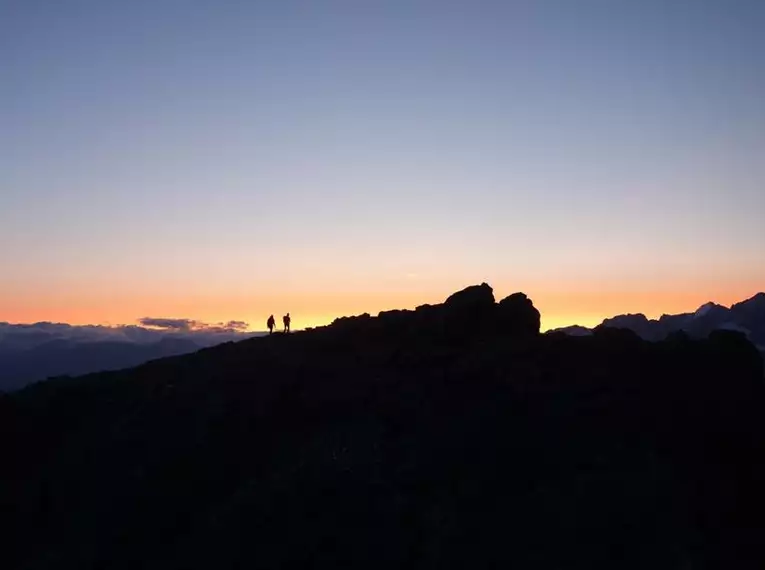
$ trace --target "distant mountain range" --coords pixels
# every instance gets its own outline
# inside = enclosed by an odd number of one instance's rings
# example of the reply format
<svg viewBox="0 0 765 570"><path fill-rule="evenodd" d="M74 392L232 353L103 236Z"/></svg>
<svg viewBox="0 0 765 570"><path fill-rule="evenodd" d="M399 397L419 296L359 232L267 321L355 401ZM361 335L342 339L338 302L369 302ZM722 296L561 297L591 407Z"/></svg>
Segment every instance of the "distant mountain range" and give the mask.
<svg viewBox="0 0 765 570"><path fill-rule="evenodd" d="M712 331L722 329L739 331L745 334L761 351L765 352L765 293L761 292L748 299L728 307L712 302L704 304L694 312L671 315L665 314L658 319L649 319L643 314L625 314L606 319L598 327L621 328L630 329L646 340L657 341L665 339L670 334L683 331L692 337L699 338L707 337ZM574 336L591 335L592 329L575 325L554 330Z"/></svg>
<svg viewBox="0 0 765 570"><path fill-rule="evenodd" d="M242 323L234 322L212 326L185 319L142 319L147 326L75 326L57 323L13 324L0 322L0 391L15 390L33 382L56 376L71 376L135 366L154 359L185 354L225 342L245 339L263 333L246 333L241 330ZM693 338L706 338L713 330L724 329L741 331L765 354L765 293L761 292L746 300L728 307L712 302L702 305L695 312L662 316L658 319L649 319L643 314L624 314L605 319L598 327L630 329L646 340L659 341L676 332L683 331ZM553 330L572 336L592 335L593 329L576 325Z"/></svg>
<svg viewBox="0 0 765 570"><path fill-rule="evenodd" d="M139 326L108 327L104 326L76 326L60 323L11 324L0 322L0 391L15 390L33 382L56 376L73 376L96 372L133 367L154 359L184 354L233 340L241 340L263 333L247 333L230 326L203 326L199 328L168 328L162 329ZM166 319L163 323L178 327L179 322ZM180 324L185 327L189 321L183 320Z"/></svg>

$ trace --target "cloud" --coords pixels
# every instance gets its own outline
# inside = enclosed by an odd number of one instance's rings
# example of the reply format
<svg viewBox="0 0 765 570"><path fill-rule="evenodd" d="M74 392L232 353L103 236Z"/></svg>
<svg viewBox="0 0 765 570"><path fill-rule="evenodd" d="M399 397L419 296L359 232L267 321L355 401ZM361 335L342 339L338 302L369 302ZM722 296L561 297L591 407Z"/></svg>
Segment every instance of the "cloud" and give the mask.
<svg viewBox="0 0 765 570"><path fill-rule="evenodd" d="M148 327L180 331L188 331L197 328L197 321L190 319L155 318L151 317L145 317L138 320L141 326Z"/></svg>
<svg viewBox="0 0 765 570"><path fill-rule="evenodd" d="M228 333L237 332L245 332L249 327L248 323L244 321L232 320L225 323L218 323L212 324L187 318L165 318L145 317L138 320L139 324L143 327L148 327L152 329L159 329L167 331L188 332Z"/></svg>
<svg viewBox="0 0 765 570"><path fill-rule="evenodd" d="M145 317L138 320L138 324L109 326L97 325L72 325L64 323L43 322L28 324L15 324L0 322L0 352L27 350L50 342L81 343L118 342L140 344L149 344L158 342L165 338L187 339L193 341L198 347L209 346L223 342L240 340L259 334L248 332L248 322L235 320L212 324L188 318L167 318Z"/></svg>
<svg viewBox="0 0 765 570"><path fill-rule="evenodd" d="M149 359L185 353L231 341L239 341L266 333L247 331L247 322L234 320L224 323L209 324L191 319L146 318L138 319L141 324L108 326L42 322L29 324L13 324L0 321L0 390L16 389L31 381L64 374L81 374L106 369L116 369L139 364Z"/></svg>
<svg viewBox="0 0 765 570"><path fill-rule="evenodd" d="M230 321L225 324L225 328L234 331L246 331L249 327L249 323L242 321Z"/></svg>

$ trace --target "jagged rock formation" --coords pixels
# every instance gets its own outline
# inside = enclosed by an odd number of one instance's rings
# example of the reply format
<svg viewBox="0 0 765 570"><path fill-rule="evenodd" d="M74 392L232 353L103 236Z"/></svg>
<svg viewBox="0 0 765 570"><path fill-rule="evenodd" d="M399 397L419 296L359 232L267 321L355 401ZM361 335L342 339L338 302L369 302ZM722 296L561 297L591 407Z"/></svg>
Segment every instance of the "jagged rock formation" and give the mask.
<svg viewBox="0 0 765 570"><path fill-rule="evenodd" d="M712 302L704 304L693 313L686 313L674 315L663 315L658 319L649 319L641 313L620 315L606 319L598 326L602 327L630 329L646 340L659 341L681 330L692 337L700 338L707 337L715 330L731 330L743 333L765 354L765 293L759 293L751 298L736 304L728 308ZM557 331L579 336L589 333L590 329L583 327L574 326L558 329Z"/></svg>
<svg viewBox="0 0 765 570"><path fill-rule="evenodd" d="M5 529L1 568L53 569L352 568L762 568L765 459L763 358L741 334L722 330L702 340L680 335L652 344L632 332L604 327L587 337L539 333L539 313L522 293L496 303L488 284L461 290L442 304L343 319L319 329L228 344L118 372L43 383L0 398L3 468L0 472L0 523Z"/></svg>
<svg viewBox="0 0 765 570"><path fill-rule="evenodd" d="M748 337L765 351L765 293L761 292L751 298L740 303L734 304L730 309L731 322L740 327L748 331Z"/></svg>
<svg viewBox="0 0 765 570"><path fill-rule="evenodd" d="M415 311L396 310L381 312L376 319L367 314L336 319L331 326L345 330L353 329L363 334L373 331L379 331L411 337L421 337L436 341L443 340L455 341L483 337L499 337L528 338L540 334L540 313L524 293L514 293L496 304L492 288L486 283L468 287L449 296L442 305L419 305Z"/></svg>

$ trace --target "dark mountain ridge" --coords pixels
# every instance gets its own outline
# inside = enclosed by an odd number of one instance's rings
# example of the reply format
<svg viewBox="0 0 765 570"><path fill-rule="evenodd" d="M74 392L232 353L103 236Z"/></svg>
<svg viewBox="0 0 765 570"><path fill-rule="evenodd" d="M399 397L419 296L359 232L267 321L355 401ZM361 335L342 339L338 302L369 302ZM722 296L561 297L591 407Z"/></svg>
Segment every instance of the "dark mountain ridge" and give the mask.
<svg viewBox="0 0 765 570"><path fill-rule="evenodd" d="M231 343L149 363L133 369L40 383L0 398L4 467L0 472L0 523L7 529L0 559L3 568L193 569L198 568L694 568L762 568L765 456L763 361L754 346L740 333L720 330L701 340L680 336L652 344L628 330L602 327L586 337L539 333L539 314L525 294L514 294L496 304L490 286L483 284L452 295L444 304L336 320L328 327Z"/></svg>
<svg viewBox="0 0 765 570"><path fill-rule="evenodd" d="M231 340L241 340L263 333L247 333L232 329L169 330L148 329L140 326L107 327L101 326L75 326L59 323L37 323L25 325L16 325L0 322L0 391L16 390L30 383L58 376L74 376L109 370L117 370L138 365L153 359L184 354Z"/></svg>
<svg viewBox="0 0 765 570"><path fill-rule="evenodd" d="M62 339L49 341L25 350L0 350L0 388L10 390L19 388L33 381L58 376L75 376L99 371L114 370L135 366L154 359L197 351L201 347L191 340L166 338L155 342L143 344L119 341L77 342Z"/></svg>
<svg viewBox="0 0 765 570"><path fill-rule="evenodd" d="M682 331L694 337L706 337L714 330L734 330L744 333L761 351L765 351L765 293L758 293L752 297L733 305L729 308L712 302L705 303L693 313L685 313L673 315L664 314L658 319L649 319L642 313L620 315L603 320L600 326L605 327L630 329L646 340L656 341L665 339L668 335ZM593 330L575 325L571 327L563 327L557 331L578 335L582 335Z"/></svg>

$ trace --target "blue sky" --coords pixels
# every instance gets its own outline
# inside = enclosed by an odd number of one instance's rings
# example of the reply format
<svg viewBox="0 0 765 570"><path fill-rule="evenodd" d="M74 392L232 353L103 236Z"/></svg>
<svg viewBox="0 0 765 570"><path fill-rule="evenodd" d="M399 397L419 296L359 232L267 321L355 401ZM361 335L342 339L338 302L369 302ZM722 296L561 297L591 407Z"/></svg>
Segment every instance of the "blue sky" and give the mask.
<svg viewBox="0 0 765 570"><path fill-rule="evenodd" d="M51 317L78 321L124 319L141 309L201 312L172 316L220 320L275 311L264 305L301 306L299 300L367 293L373 309L400 293L429 298L486 279L504 292L523 288L535 299L578 291L619 296L640 289L658 294L693 287L701 296L736 294L765 286L765 3L756 1L655 0L421 1L72 1L2 0L0 8L0 222L0 313L21 321L49 310ZM311 319L328 317L320 306Z"/></svg>

